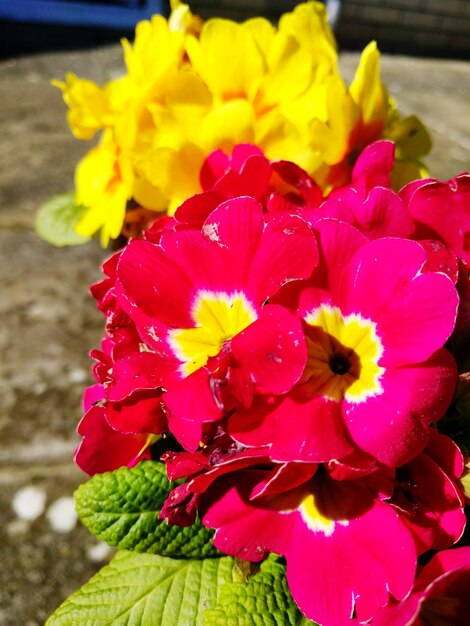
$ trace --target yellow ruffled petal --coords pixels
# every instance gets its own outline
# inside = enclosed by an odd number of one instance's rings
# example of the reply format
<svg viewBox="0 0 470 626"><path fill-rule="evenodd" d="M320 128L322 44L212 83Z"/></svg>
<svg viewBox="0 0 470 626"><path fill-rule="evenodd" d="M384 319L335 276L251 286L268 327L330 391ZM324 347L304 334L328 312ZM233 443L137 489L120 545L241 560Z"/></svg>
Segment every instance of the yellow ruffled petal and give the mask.
<svg viewBox="0 0 470 626"><path fill-rule="evenodd" d="M127 200L131 198L134 175L129 159L123 155L109 133L105 133L100 144L91 150L78 164L75 175L76 195L77 203L88 208L75 228L78 233L87 236L91 236L101 228L101 240L104 247L111 238L115 238L119 235L125 215Z"/></svg>
<svg viewBox="0 0 470 626"><path fill-rule="evenodd" d="M360 61L353 80L349 88L349 91L355 103L360 107L362 114L361 116L364 123L379 119L386 120L388 111L388 96L384 87L380 79L380 55L375 42L371 42L364 50L361 55Z"/></svg>
<svg viewBox="0 0 470 626"><path fill-rule="evenodd" d="M133 46L125 38L122 42L125 63L130 77L138 85L150 84L159 76L170 68L177 68L182 61L184 50L185 34L177 30L171 30L164 17L156 14L152 19L139 22L136 27L136 34Z"/></svg>
<svg viewBox="0 0 470 626"><path fill-rule="evenodd" d="M168 207L168 200L159 188L151 184L147 179L140 177L136 177L133 188L133 193L132 195L135 201L141 206L157 212L166 212Z"/></svg>
<svg viewBox="0 0 470 626"><path fill-rule="evenodd" d="M284 14L279 21L279 31L290 35L296 38L300 45L309 55L316 65L321 65L325 64L334 70L337 65L336 41L327 20L327 13L324 4L319 2L308 2L297 5L291 13Z"/></svg>
<svg viewBox="0 0 470 626"><path fill-rule="evenodd" d="M179 0L170 0L171 12L168 22L170 30L191 34L198 36L202 27L203 21L199 16L192 14L189 5L183 3Z"/></svg>
<svg viewBox="0 0 470 626"><path fill-rule="evenodd" d="M249 30L241 25L224 19L210 19L202 28L199 40L194 37L188 37L186 49L193 67L209 88L215 97L223 101L238 98L245 98L253 101L264 73L264 59Z"/></svg>
<svg viewBox="0 0 470 626"><path fill-rule="evenodd" d="M267 19L260 17L256 17L245 21L242 26L247 30L248 30L263 56L266 57L271 47L273 39L277 31L273 25Z"/></svg>
<svg viewBox="0 0 470 626"><path fill-rule="evenodd" d="M234 99L214 109L202 119L198 134L198 143L207 154L214 150L219 148L226 151L230 151L236 144L243 143L252 143L254 140L254 131L255 117L254 110L251 104L245 100L241 99Z"/></svg>
<svg viewBox="0 0 470 626"><path fill-rule="evenodd" d="M91 139L98 130L111 123L113 119L112 109L108 95L105 90L92 81L84 79L79 79L74 73L67 73L65 83L58 81L52 81L52 84L62 90L64 101L69 108L67 119L72 132L75 137L79 139Z"/></svg>
<svg viewBox="0 0 470 626"><path fill-rule="evenodd" d="M311 59L307 51L301 48L295 38L278 32L272 40L271 45L266 57L268 71L260 84L257 96L255 100L255 106L259 115L279 104L293 101L304 93L312 82L313 71Z"/></svg>

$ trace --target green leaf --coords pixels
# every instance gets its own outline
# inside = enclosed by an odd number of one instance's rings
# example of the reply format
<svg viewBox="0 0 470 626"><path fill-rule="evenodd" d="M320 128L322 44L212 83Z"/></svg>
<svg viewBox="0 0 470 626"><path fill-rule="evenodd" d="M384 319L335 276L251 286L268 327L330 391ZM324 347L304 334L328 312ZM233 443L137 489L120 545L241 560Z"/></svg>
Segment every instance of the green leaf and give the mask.
<svg viewBox="0 0 470 626"><path fill-rule="evenodd" d="M285 576L285 566L275 558L271 557L261 564L260 572L245 582L231 582L224 585L220 590L216 606L207 610L204 616L203 626L317 626L312 622L303 616L292 599Z"/></svg>
<svg viewBox="0 0 470 626"><path fill-rule="evenodd" d="M123 552L117 554L110 564L106 566L78 591L68 598L46 622L46 626L201 626L205 610L215 604L219 586L238 579L235 560L229 557L200 560L177 560L154 555Z"/></svg>
<svg viewBox="0 0 470 626"><path fill-rule="evenodd" d="M61 247L83 244L91 239L83 236L75 232L75 226L87 208L76 204L73 192L61 195L55 196L50 199L41 206L36 214L35 225L36 230L40 237L50 244Z"/></svg>
<svg viewBox="0 0 470 626"><path fill-rule="evenodd" d="M189 527L182 527L165 523L159 520L160 511L167 496L176 483L171 483L166 477L164 465L159 462L145 461L132 468L121 468L115 471L96 475L78 488L75 494L77 512L84 525L98 538L122 549L174 557L201 558L221 555L212 544L213 531L203 527L199 520Z"/></svg>

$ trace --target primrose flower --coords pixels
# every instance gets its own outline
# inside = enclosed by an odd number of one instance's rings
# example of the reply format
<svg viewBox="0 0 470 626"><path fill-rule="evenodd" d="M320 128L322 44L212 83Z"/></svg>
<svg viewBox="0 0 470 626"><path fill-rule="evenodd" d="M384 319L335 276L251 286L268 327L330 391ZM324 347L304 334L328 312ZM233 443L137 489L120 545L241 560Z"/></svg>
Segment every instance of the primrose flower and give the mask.
<svg viewBox="0 0 470 626"><path fill-rule="evenodd" d="M211 213L200 230L163 231L158 244L148 241L132 241L122 253L118 264L116 291L120 304L134 322L147 349L173 363L173 374L181 380L167 388L163 399L168 412L171 430L188 449L195 449L201 440L201 427L204 422L215 422L223 417L222 407L249 406L255 393L285 393L299 379L305 366L306 352L300 320L283 306L266 303L285 283L308 277L317 261L317 250L313 233L305 221L297 216L282 213L265 223L261 205L253 198L242 197L224 202Z"/></svg>
<svg viewBox="0 0 470 626"><path fill-rule="evenodd" d="M407 597L413 584L416 567L416 555L423 551L415 537L422 522L423 533L430 532L425 528L433 525L435 536L439 535L439 525L443 517L452 515L457 522L449 545L460 537L465 521L462 500L454 496L450 503L440 496L433 499L435 474L415 476L415 511L402 512L390 497L400 483L401 478L373 465L360 476L350 475L338 480L331 475L335 465L289 464L271 469L260 469L264 459L254 457L250 468L238 469L233 461L231 474L224 467L220 476L204 481L205 474L188 481L188 490L200 492L196 503L204 524L216 530L214 544L224 552L251 561L259 561L270 551L285 556L287 563L287 578L293 597L305 615L321 624L344 624L354 614L359 622L373 621L386 605L395 606ZM394 550L384 550L383 537L387 538ZM411 532L409 518L417 525ZM427 521L423 523L423 504L426 512ZM445 470L436 464L436 470L445 474Z"/></svg>
<svg viewBox="0 0 470 626"><path fill-rule="evenodd" d="M208 445L195 452L168 452L164 456L169 477L174 480L186 477L186 482L173 489L162 510L161 518L184 525L191 524L198 511L205 526L215 529L214 544L224 553L254 562L262 560L271 552L283 555L287 562L287 580L294 599L307 617L326 625L354 623L370 621L380 624L382 617L397 611L409 601L416 570L417 556L427 550L452 545L461 537L465 523L464 506L459 478L462 471L462 456L451 440L436 433L425 451L395 472L372 460L362 459L360 468L354 454L342 463L334 459L324 464L301 462L269 463L269 447L244 448L220 432ZM384 536L394 549L384 550ZM386 622L397 626L405 621ZM417 603L411 600L412 610Z"/></svg>
<svg viewBox="0 0 470 626"><path fill-rule="evenodd" d="M423 270L428 254L417 242L395 238L382 238L370 241L350 225L333 219L321 219L315 225L319 244L320 261L309 280L286 286L274 300L295 309L302 320L307 346L307 364L300 382L284 397L257 396L249 409L235 413L229 420L229 432L236 441L248 446L270 445L273 460L322 462L347 455L353 450L352 443L381 462L396 467L417 455L425 446L429 436L429 424L442 417L451 400L456 380L456 368L452 356L442 347L453 331L459 299L454 285L447 275ZM297 428L291 429L291 415L295 415Z"/></svg>
<svg viewBox="0 0 470 626"><path fill-rule="evenodd" d="M407 596L413 583L416 564L416 550L411 536L393 508L382 500L374 498L366 479L347 481L335 481L320 472L316 473L310 481L292 489L282 491L270 478L268 471L250 469L229 475L213 487L207 498L208 504L202 506L202 520L205 525L216 530L214 544L225 553L251 561L261 561L270 551L283 555L287 562L286 576L293 598L306 616L321 624L336 624L350 617L355 611L361 621L365 621L389 601L389 593L399 600ZM393 543L393 550L383 550L384 535Z"/></svg>
<svg viewBox="0 0 470 626"><path fill-rule="evenodd" d="M77 228L80 233L90 235L102 229L102 244L118 236L127 207L137 205L143 209L171 214L189 197L202 191L199 173L205 158L216 150L230 151L238 144L250 143L259 147L269 161L281 159L291 161L307 172L325 193L350 180L352 166L362 149L377 138L390 137L396 141L400 168L394 172L394 185L399 186L424 172L419 160L429 149L430 143L425 129L416 117L400 118L380 79L379 53L374 42L365 49L351 85L347 88L339 72L335 40L328 25L324 4L316 2L303 3L281 17L277 28L264 18L253 18L241 24L217 18L203 22L194 17L187 6L175 1L169 21L158 15L137 25L134 44L123 41L127 74L100 87L92 82L69 74L64 83L57 82L69 107L68 121L76 138L89 139L102 128L106 137L80 164L76 179L77 199L88 208ZM99 158L106 161L105 173L100 174Z"/></svg>

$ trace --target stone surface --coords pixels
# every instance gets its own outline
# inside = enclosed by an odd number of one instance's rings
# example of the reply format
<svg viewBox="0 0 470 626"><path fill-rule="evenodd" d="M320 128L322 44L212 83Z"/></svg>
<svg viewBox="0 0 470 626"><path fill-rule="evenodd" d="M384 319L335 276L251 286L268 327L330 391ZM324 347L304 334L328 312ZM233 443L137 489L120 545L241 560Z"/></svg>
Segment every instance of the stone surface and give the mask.
<svg viewBox="0 0 470 626"><path fill-rule="evenodd" d="M99 266L106 254L94 242L74 249L55 249L40 241L33 231L34 213L39 204L52 195L72 190L74 165L90 146L73 139L67 129L60 93L49 85L51 79L70 71L102 82L118 74L122 65L119 46L99 50L76 53L42 55L0 63L2 102L0 157L0 365L0 579L0 625L5 626L39 626L61 601L90 577L110 554L79 524L70 532L55 532L48 520L48 510L60 498L69 497L84 477L73 465L72 455L77 442L75 428L81 414L80 397L83 387L90 381L88 351L99 343L103 322L88 294L88 285L100 277ZM435 149L428 161L433 176L446 178L469 167L470 130L468 126L469 104L465 97L470 78L470 65L460 62L422 60L399 57L383 57L383 75L402 112L419 114L435 135ZM31 522L19 517L11 507L15 494L28 485L36 487L46 493L45 511ZM345 74L350 77L359 57L349 53L341 59Z"/></svg>

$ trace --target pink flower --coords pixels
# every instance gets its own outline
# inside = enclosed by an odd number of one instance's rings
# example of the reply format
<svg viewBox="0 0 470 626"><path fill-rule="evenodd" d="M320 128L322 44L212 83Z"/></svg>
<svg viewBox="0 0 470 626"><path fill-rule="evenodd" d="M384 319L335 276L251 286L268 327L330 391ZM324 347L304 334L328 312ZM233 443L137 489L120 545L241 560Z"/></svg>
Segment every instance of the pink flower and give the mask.
<svg viewBox="0 0 470 626"><path fill-rule="evenodd" d="M208 156L203 165L200 174L201 185L204 192L188 199L178 208L175 214L176 223L186 228L193 227L200 228L211 212L222 202L240 196L249 196L259 201L267 213L277 213L281 211L287 211L291 213L308 213L322 202L322 194L320 189L309 175L296 164L286 161L269 161L258 147L247 144L235 145L231 157L219 149Z"/></svg>
<svg viewBox="0 0 470 626"><path fill-rule="evenodd" d="M324 462L350 454L356 446L382 463L396 467L412 459L425 447L429 437L429 424L441 418L450 403L456 382L456 367L451 355L442 347L454 329L459 296L447 275L422 270L428 259L425 249L416 242L404 239L386 238L369 241L357 230L345 223L326 218L316 224L320 253L320 262L309 280L287 286L278 294L276 301L295 308L302 319L307 342L307 366L299 383L284 397L257 396L250 408L236 412L229 420L229 431L234 439L246 446L271 445L271 459L280 461Z"/></svg>
<svg viewBox="0 0 470 626"><path fill-rule="evenodd" d="M300 322L295 315L282 306L265 303L286 283L308 277L317 261L318 255L314 236L306 222L299 217L284 213L265 223L260 203L251 198L240 197L223 203L211 213L201 229L164 232L158 245L147 241L132 241L122 253L118 266L116 287L120 303L135 324L143 342L157 357L164 359L178 381L168 386L163 398L169 417L171 430L184 446L194 450L202 439L202 424L222 419L224 412L238 406L249 406L255 393L285 393L300 379L305 363L305 344Z"/></svg>
<svg viewBox="0 0 470 626"><path fill-rule="evenodd" d="M412 588L416 563L416 551L412 536L392 506L378 498L367 478L345 481L333 481L326 472L318 470L309 481L287 491L284 483L276 484L267 471L253 469L239 471L215 483L207 495L201 510L203 524L216 530L214 544L225 553L252 561L260 561L270 552L283 555L287 562L287 579L293 598L307 617L327 626L336 626L352 616L354 611L361 621L369 619L379 608L389 603L389 592L397 599L405 598ZM393 549L389 550L384 545L384 537Z"/></svg>
<svg viewBox="0 0 470 626"><path fill-rule="evenodd" d="M355 453L342 462L333 460L321 465L305 462L269 463L269 447L246 449L235 443L225 434L220 433L209 445L194 453L169 452L164 457L170 479L188 478L170 494L160 516L172 523L190 524L198 511L205 526L215 529L214 545L224 553L251 561L263 560L270 551L285 556L287 563L287 578L293 597L306 616L326 626L345 626L353 615L361 622L380 616L385 606L396 607L400 601L406 602L414 581L417 554L451 545L461 537L465 523L464 502L459 478L463 469L462 455L450 439L434 432L425 451L396 471Z"/></svg>

